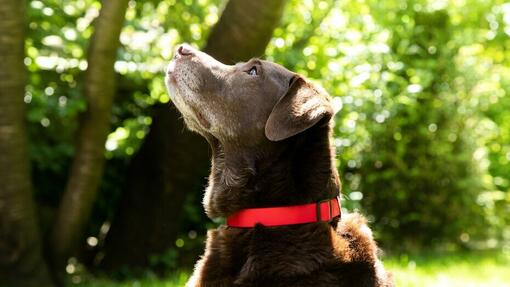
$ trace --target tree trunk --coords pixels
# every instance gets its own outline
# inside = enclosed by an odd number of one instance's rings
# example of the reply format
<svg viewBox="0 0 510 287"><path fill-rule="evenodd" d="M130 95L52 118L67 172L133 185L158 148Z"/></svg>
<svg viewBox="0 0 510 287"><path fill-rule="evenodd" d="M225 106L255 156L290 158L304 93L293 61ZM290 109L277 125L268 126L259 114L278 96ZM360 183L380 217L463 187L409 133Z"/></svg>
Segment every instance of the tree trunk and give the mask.
<svg viewBox="0 0 510 287"><path fill-rule="evenodd" d="M112 104L115 93L115 83L114 64L119 43L119 35L124 22L128 0L104 0L102 4L101 11L94 25L94 33L88 51L88 68L86 72L83 92L87 100L88 109L82 116L77 138L75 157L73 161L67 186L60 204L56 220L52 232L50 240L52 259L56 273L60 273L60 268L65 264L67 259L75 250L83 235L84 228L89 219L101 179L104 162L104 144L110 129L110 120Z"/></svg>
<svg viewBox="0 0 510 287"><path fill-rule="evenodd" d="M222 14L221 18L212 30L207 42L204 52L211 54L218 60L227 64L232 64L240 61L244 61L248 60L252 57L259 57L263 55L264 51L272 36L274 30L279 23L282 15L286 0L261 0L257 1L245 0L239 0L235 1L229 1Z"/></svg>
<svg viewBox="0 0 510 287"><path fill-rule="evenodd" d="M208 146L203 139L184 128L177 112L168 106L158 106L155 110L152 126L145 142L131 164L126 189L119 208L105 242L103 266L114 269L124 266L147 266L149 255L163 252L174 246L180 227L180 220L183 210L184 202L191 192L202 191L209 166ZM231 63L262 55L282 15L286 0L265 0L261 1L237 0L229 1L219 21L212 31L204 51L221 61ZM201 205L200 200L194 204Z"/></svg>
<svg viewBox="0 0 510 287"><path fill-rule="evenodd" d="M25 5L24 1L12 0L1 0L0 5L0 61L1 65L0 72L0 234L0 286L52 286L46 265L43 259L41 249L41 241L35 215L35 207L32 195L29 161L27 151L27 141L24 117L25 113L25 105L23 99L26 76L23 60L24 56L24 21Z"/></svg>
<svg viewBox="0 0 510 287"><path fill-rule="evenodd" d="M176 108L166 105L157 105L154 110L155 114L151 130L138 153L134 156L128 172L127 182L117 218L113 223L107 239L106 251L102 266L107 269L115 269L123 265L140 266L147 266L149 255L161 253L174 244L176 235L179 231L179 223L183 203L187 193L199 191L203 186L203 179L209 163L203 160L208 158L208 151L206 142L196 134L184 130L179 119L180 115ZM180 151L181 147L186 147L187 153Z"/></svg>

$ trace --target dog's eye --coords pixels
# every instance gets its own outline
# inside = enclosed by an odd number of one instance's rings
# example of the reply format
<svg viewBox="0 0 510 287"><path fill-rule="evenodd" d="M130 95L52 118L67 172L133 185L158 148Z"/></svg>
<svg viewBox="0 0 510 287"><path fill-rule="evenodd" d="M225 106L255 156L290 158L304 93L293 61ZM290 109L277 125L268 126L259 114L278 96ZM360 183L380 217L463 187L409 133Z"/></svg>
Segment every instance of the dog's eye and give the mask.
<svg viewBox="0 0 510 287"><path fill-rule="evenodd" d="M258 75L257 69L256 66L254 66L248 70L247 73L252 76L254 76Z"/></svg>

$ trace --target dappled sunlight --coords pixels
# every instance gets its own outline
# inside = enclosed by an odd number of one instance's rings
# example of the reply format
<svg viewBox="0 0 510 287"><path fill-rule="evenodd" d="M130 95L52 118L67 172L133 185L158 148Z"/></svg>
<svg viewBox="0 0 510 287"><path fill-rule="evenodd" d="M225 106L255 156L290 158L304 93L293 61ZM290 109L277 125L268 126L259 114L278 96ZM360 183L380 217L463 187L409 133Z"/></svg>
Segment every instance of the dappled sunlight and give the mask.
<svg viewBox="0 0 510 287"><path fill-rule="evenodd" d="M510 279L510 275L507 271L507 267L510 262L510 254L499 251L493 251L484 253L475 253L471 254L467 253L451 254L453 253L423 255L419 256L403 255L399 257L391 258L385 261L386 267L393 271L397 281L397 286L422 287L430 286L453 287L464 287L493 286L502 287L507 286Z"/></svg>

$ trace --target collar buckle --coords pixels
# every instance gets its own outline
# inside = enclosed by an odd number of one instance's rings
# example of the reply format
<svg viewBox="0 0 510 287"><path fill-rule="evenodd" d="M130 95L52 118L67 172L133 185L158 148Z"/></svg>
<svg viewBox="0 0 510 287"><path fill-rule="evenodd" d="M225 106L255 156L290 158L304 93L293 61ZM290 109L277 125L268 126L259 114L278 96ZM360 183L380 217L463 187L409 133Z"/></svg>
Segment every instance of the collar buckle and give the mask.
<svg viewBox="0 0 510 287"><path fill-rule="evenodd" d="M331 199L324 199L326 200L322 200L316 203L316 217L317 221L330 221L332 218L332 208ZM327 203L329 212L328 214L328 218L324 220L322 218L322 211L321 213L323 203Z"/></svg>

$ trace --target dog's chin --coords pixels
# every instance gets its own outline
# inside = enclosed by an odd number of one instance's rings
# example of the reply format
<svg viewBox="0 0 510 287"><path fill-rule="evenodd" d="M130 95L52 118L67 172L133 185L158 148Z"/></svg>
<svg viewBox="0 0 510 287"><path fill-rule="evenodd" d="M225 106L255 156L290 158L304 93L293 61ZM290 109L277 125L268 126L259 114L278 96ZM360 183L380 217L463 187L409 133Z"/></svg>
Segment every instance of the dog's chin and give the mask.
<svg viewBox="0 0 510 287"><path fill-rule="evenodd" d="M171 99L174 105L181 114L187 128L192 131L197 133L207 138L212 136L210 133L211 124L207 118L203 114L199 109L187 103L186 100L181 97L174 87L169 86L168 91Z"/></svg>
<svg viewBox="0 0 510 287"><path fill-rule="evenodd" d="M193 107L191 107L192 113L193 111L194 116L200 125L202 127L206 130L210 130L211 126L211 124L205 116L197 109Z"/></svg>
<svg viewBox="0 0 510 287"><path fill-rule="evenodd" d="M195 132L199 133L200 135L205 136L205 134L209 134L210 123L204 118L202 114L195 109L191 107L186 107L185 109L180 108L179 105L176 104L177 109L180 111L183 116L184 121L187 128L192 131ZM184 109L186 112L183 112Z"/></svg>

